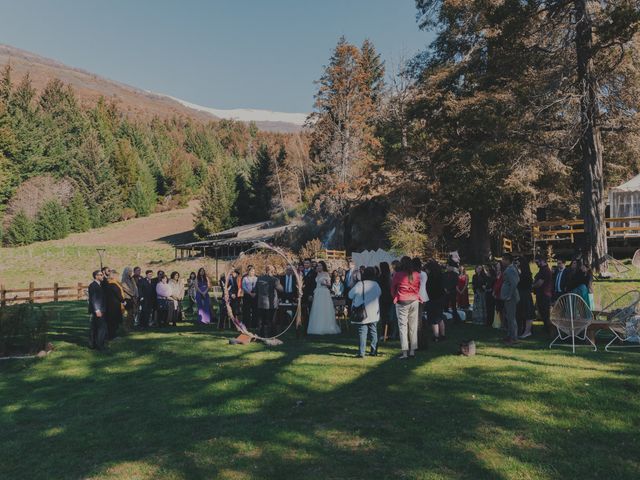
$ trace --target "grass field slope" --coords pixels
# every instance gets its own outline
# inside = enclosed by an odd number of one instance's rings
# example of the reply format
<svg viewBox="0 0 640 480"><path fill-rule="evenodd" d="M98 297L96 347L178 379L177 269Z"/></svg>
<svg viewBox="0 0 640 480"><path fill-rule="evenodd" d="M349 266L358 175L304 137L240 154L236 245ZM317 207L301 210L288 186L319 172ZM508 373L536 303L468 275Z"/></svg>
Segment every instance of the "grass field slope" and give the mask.
<svg viewBox="0 0 640 480"><path fill-rule="evenodd" d="M168 269L172 267L184 274L196 267L202 265L214 271L214 264L212 260L201 261L173 262L174 254L173 244L192 239L193 214L197 208L197 202L189 202L188 208L154 214L117 223L83 233L73 234L62 240L35 243L29 246L13 248L0 248L0 283L7 288L23 288L30 281L34 281L36 286L52 286L53 282L58 282L62 285L73 285L79 282L88 282L92 271L100 267L97 247L106 249L103 256L105 264L120 270L127 265L137 265L155 270L162 268Z"/></svg>

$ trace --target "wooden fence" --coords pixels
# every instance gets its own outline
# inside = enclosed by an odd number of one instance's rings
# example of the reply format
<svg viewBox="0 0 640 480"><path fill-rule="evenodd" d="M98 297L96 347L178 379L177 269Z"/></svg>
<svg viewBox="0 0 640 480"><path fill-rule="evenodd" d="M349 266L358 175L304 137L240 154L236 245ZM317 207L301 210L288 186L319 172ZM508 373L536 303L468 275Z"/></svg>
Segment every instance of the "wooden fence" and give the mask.
<svg viewBox="0 0 640 480"><path fill-rule="evenodd" d="M316 254L319 259L334 260L346 260L347 256L346 251L342 250L322 250Z"/></svg>
<svg viewBox="0 0 640 480"><path fill-rule="evenodd" d="M0 285L0 305L4 305L8 303L34 302L47 302L52 301L57 302L61 300L81 300L86 298L86 292L88 285L80 283L74 286L62 286L55 282L52 287L35 287L33 282L29 282L28 288L18 289L6 289L4 285Z"/></svg>
<svg viewBox="0 0 640 480"><path fill-rule="evenodd" d="M584 220L556 220L554 221L544 221L533 224L532 231L532 237L534 242L539 241L544 241L548 242L557 241L569 241L574 244L576 235L584 233ZM615 238L640 237L640 217L625 217L623 218L605 218L606 226L607 238Z"/></svg>

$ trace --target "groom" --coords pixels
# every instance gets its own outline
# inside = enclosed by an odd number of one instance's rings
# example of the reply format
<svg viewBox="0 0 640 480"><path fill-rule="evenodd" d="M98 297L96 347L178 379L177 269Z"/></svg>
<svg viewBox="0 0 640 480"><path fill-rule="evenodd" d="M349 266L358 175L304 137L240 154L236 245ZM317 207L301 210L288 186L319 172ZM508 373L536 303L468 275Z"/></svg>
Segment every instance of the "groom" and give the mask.
<svg viewBox="0 0 640 480"><path fill-rule="evenodd" d="M306 258L303 263L304 268L303 273L302 297L301 301L302 305L302 325L297 330L297 336L300 336L300 328L302 328L304 333L306 332L309 319L310 306L311 306L313 294L316 286L316 270L312 266L311 259Z"/></svg>

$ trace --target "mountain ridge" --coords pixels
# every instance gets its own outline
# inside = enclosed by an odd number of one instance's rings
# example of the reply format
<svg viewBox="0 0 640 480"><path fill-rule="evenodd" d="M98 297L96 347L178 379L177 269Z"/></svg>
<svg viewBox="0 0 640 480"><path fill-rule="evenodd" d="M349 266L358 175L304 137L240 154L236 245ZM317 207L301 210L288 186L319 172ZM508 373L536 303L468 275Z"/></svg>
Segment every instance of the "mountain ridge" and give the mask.
<svg viewBox="0 0 640 480"><path fill-rule="evenodd" d="M51 79L56 78L72 86L81 104L87 106L93 104L101 97L114 101L125 114L147 118L157 116L163 118L175 116L185 116L206 122L225 118L245 122L253 121L260 130L284 133L294 133L303 130L301 118L306 115L263 110L241 109L225 110L202 106L164 94L147 90L98 75L83 69L67 65L61 62L23 49L0 43L0 66L10 63L14 78L21 78L28 72L36 90L41 90ZM250 112L257 112L258 120L250 119Z"/></svg>

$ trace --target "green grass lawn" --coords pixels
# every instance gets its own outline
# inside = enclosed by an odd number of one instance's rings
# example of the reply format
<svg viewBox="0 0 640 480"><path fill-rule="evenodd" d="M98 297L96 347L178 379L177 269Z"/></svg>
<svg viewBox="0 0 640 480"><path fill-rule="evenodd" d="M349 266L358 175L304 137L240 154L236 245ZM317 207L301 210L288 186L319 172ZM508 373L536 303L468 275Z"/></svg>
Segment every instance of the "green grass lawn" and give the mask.
<svg viewBox="0 0 640 480"><path fill-rule="evenodd" d="M549 351L543 339L527 341L515 348L501 347L499 331L470 325L452 326L448 340L420 352L416 360L403 362L394 358L399 346L393 342L383 345L381 358L354 359L355 335L297 340L291 335L281 347L227 345L232 333L187 325L159 332L135 333L114 342L108 352L100 353L87 350L85 302L56 304L51 339L57 350L42 360L7 360L0 362L0 477L4 479L210 479L352 478L503 479L639 478L640 468L640 354L624 353ZM467 359L455 355L459 339L473 338L479 341L478 355Z"/></svg>

